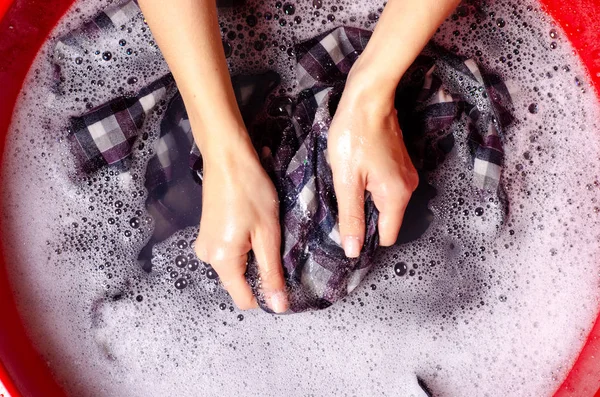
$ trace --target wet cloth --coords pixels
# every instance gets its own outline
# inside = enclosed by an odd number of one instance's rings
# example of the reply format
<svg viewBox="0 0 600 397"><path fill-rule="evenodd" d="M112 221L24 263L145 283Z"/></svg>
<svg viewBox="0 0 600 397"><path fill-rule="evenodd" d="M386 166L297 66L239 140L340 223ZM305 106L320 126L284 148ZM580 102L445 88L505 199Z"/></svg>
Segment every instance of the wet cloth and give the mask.
<svg viewBox="0 0 600 397"><path fill-rule="evenodd" d="M377 222L378 213L368 194L365 202L366 224L365 244L359 258L347 259L340 245L337 206L327 152L327 133L349 70L367 45L372 32L350 27L340 27L296 45L298 93L295 97L269 97L269 93L277 86L280 77L274 72L251 76L234 76L232 81L243 116L254 144L279 194L282 235L282 259L286 282L290 292L290 312L298 312L326 308L355 289L373 265L373 256L378 245ZM182 228L196 225L201 218L202 159L193 141L188 118L171 76L167 75L150 84L132 97L119 97L70 120L69 137L78 169L89 174L105 167L127 170L145 121L161 101L170 101L161 122L160 135L154 144L154 156L146 168L147 209L155 218L155 234L140 254L146 270L151 271L152 246ZM472 183L481 193L502 198L501 175L503 156L501 138L503 131L512 121L510 95L506 86L498 76L485 71L474 62L430 43L406 73L397 90L396 104L407 147L418 170L424 172L435 169L456 144L452 129L465 126L469 132L466 143L472 155ZM258 292L256 261L250 252L247 278ZM78 43L75 33L59 43L60 51L68 53L70 43ZM175 191L178 200L168 199ZM267 310L258 293L261 306Z"/></svg>

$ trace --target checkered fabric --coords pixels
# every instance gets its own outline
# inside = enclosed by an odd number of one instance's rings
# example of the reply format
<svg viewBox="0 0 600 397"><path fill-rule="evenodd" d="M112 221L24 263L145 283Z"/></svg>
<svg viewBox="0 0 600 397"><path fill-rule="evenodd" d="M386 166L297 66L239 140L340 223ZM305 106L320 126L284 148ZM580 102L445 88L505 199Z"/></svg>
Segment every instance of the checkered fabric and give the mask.
<svg viewBox="0 0 600 397"><path fill-rule="evenodd" d="M137 0L131 0L108 8L101 12L90 21L83 24L80 28L68 33L60 39L56 46L56 50L60 51L65 47L78 47L83 48L88 44L86 39L93 38L101 35L106 30L122 26L130 22L135 18L141 15L141 11ZM246 0L217 0L216 3L219 8L235 7L243 4Z"/></svg>
<svg viewBox="0 0 600 397"><path fill-rule="evenodd" d="M64 47L84 47L87 43L87 39L101 35L103 31L116 27L124 25L129 22L134 18L140 15L140 9L136 0L131 0L116 6L110 7L98 14L95 18L90 21L86 22L83 26L78 29L68 33L57 42L55 49L60 52Z"/></svg>
<svg viewBox="0 0 600 397"><path fill-rule="evenodd" d="M327 133L349 70L367 44L372 32L354 28L340 27L297 45L297 77L300 93L296 98L278 97L267 101L267 96L280 81L274 71L258 76L236 76L232 80L239 104L253 142L279 194L282 235L282 260L290 297L290 312L298 312L325 308L354 290L371 268L373 256L378 245L377 221L378 213L368 194L365 202L366 232L364 248L359 258L347 259L340 245L337 205L327 153ZM457 138L451 132L466 124L468 131L467 143L473 156L473 185L493 195L499 190L503 154L500 136L512 119L510 93L500 78L484 71L472 60L465 60L431 43L407 71L397 90L396 103L407 146L415 164L422 171L434 169L453 148ZM152 245L184 227L196 224L200 219L202 156L192 142L189 122L180 96L176 95L171 101L161 124L161 134L155 145L155 156L150 160L146 173L146 184L149 194L147 204L150 212L161 214L163 225L140 255L150 262ZM167 76L141 91L135 98L119 99L72 120L72 137L80 146L76 149L85 154L83 168L90 172L102 166L120 164L129 156L140 124L151 100L145 98L151 94L153 101L173 79ZM247 277L264 309L268 309L261 297L257 263L250 252ZM132 121L121 124L116 114L125 112ZM180 193L177 200L166 199L175 188Z"/></svg>
<svg viewBox="0 0 600 397"><path fill-rule="evenodd" d="M500 181L504 154L500 137L505 128L512 123L512 100L508 87L499 76L482 70L472 59L464 59L431 42L409 69L400 84L396 98L396 105L407 144L413 148L413 160L418 168L426 170L433 169L444 160L447 153L453 148L455 138L450 132L464 114L468 131L467 142L473 158L473 185L482 191L492 194L498 194L502 197Z"/></svg>
<svg viewBox="0 0 600 397"><path fill-rule="evenodd" d="M168 90L174 85L173 77L168 75L143 88L135 98L121 97L117 98L92 110L88 113L80 117L73 118L70 124L71 128L69 138L73 144L74 155L78 158L83 170L87 172L92 172L106 165L111 165L123 169L127 168L126 161L130 156L134 143L140 134L140 130L146 117L166 95Z"/></svg>

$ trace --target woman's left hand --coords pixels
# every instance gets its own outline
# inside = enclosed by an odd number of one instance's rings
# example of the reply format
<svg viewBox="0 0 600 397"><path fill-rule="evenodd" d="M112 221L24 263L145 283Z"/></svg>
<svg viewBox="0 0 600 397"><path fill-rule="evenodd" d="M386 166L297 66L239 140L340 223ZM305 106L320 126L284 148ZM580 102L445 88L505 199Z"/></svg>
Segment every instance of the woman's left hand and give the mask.
<svg viewBox="0 0 600 397"><path fill-rule="evenodd" d="M394 93L372 86L365 80L355 77L351 73L329 130L328 147L339 211L339 224L342 246L347 257L359 257L365 238L365 191L369 191L379 214L378 222L380 245L385 246L393 245L397 238L407 204L418 183L418 175L406 150L394 105Z"/></svg>

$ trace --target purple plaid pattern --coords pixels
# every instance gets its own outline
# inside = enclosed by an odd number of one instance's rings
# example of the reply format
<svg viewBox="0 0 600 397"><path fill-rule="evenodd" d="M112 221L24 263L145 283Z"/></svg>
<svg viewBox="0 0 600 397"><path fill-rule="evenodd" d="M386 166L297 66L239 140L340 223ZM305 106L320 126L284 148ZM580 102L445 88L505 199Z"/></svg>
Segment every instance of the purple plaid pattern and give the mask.
<svg viewBox="0 0 600 397"><path fill-rule="evenodd" d="M140 15L141 11L136 0L132 0L116 6L110 7L100 13L92 20L85 23L82 27L63 36L57 44L55 50L61 51L65 46L76 47L84 47L87 39L100 35L104 31L125 24L135 17Z"/></svg>
<svg viewBox="0 0 600 397"><path fill-rule="evenodd" d="M509 91L505 84L497 75L483 71L472 59L463 59L432 43L430 43L409 69L401 82L396 100L400 119L409 145L417 146L419 155L413 156L413 160L419 169L432 169L442 162L454 143L454 138L448 131L455 121L459 120L463 114L466 118L468 131L468 142L473 158L473 185L479 189L496 195L501 187L500 183L504 154L500 137L504 129L513 122L513 117L511 113L512 101ZM474 104L484 98L486 103L479 107ZM436 74L437 69L445 72ZM409 112L416 111L416 117Z"/></svg>
<svg viewBox="0 0 600 397"><path fill-rule="evenodd" d="M162 99L166 96L167 92L174 83L172 77L168 75L144 88L133 98L120 97L96 108L81 117L72 118L69 138L72 143L73 151L84 171L92 172L106 165L119 165L126 168L125 163L131 153L133 145L138 137L140 129L146 117Z"/></svg>
<svg viewBox="0 0 600 397"><path fill-rule="evenodd" d="M267 96L280 81L274 71L258 76L235 76L232 81L241 110L256 148L279 193L282 234L282 261L290 295L290 312L297 312L325 308L348 294L361 282L372 266L372 258L378 245L377 221L378 213L371 199L365 199L366 237L361 257L354 259L347 259L340 245L337 205L327 153L327 132L348 72L367 44L372 33L361 29L340 27L296 46L298 83L301 92L297 99L281 97L267 101ZM483 72L472 60L465 60L431 44L408 70L398 88L396 103L407 146L417 168L424 172L435 168L453 147L455 138L449 131L464 114L468 128L468 143L473 155L473 184L495 195L499 189L503 154L500 136L504 128L512 121L510 96L505 85L497 76ZM201 154L193 143L189 123L181 97L175 94L161 123L161 134L155 146L155 153L146 170L146 184L149 194L147 205L150 212L163 218L162 232L155 234L139 256L146 261L145 269L151 271L151 247L177 230L200 221L202 165ZM72 139L78 143L75 151L85 170L90 172L107 165L122 164L131 152L133 142L149 107L141 104L150 93L154 97L173 81L167 76L140 92L136 98L119 99L72 120ZM261 296L257 264L251 252L247 276L263 309L268 310ZM169 203L166 197L173 186L183 193L177 201ZM127 114L130 118L121 123L122 116L118 113Z"/></svg>

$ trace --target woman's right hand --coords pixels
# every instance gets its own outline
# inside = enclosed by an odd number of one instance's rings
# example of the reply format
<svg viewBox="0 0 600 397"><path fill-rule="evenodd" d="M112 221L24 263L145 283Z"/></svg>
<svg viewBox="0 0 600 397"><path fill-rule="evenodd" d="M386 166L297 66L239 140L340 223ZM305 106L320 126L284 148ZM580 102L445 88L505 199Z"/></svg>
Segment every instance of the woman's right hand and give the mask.
<svg viewBox="0 0 600 397"><path fill-rule="evenodd" d="M273 185L263 168L251 144L237 105L222 44L215 0L175 0L166 8L162 0L140 0L140 5L173 75L186 106L195 140L202 152L204 169L202 214L199 237L195 245L196 253L202 260L211 264L238 307L245 309L256 306L256 301L244 277L248 252L252 249L256 257L267 304L276 312L286 311L288 305L284 285L280 247L280 225L278 219L278 198Z"/></svg>
<svg viewBox="0 0 600 397"><path fill-rule="evenodd" d="M275 312L280 313L287 310L288 304L281 262L281 232L279 220L279 206L278 197L274 186L263 168L246 132L233 134L237 139L220 139L211 144L202 144L203 162L203 193L202 214L199 235L195 245L195 251L199 258L212 266L219 276L224 287L229 293L238 307L243 310L257 307L257 302L245 278L248 252L252 249L257 260L261 282L261 288L268 306Z"/></svg>

